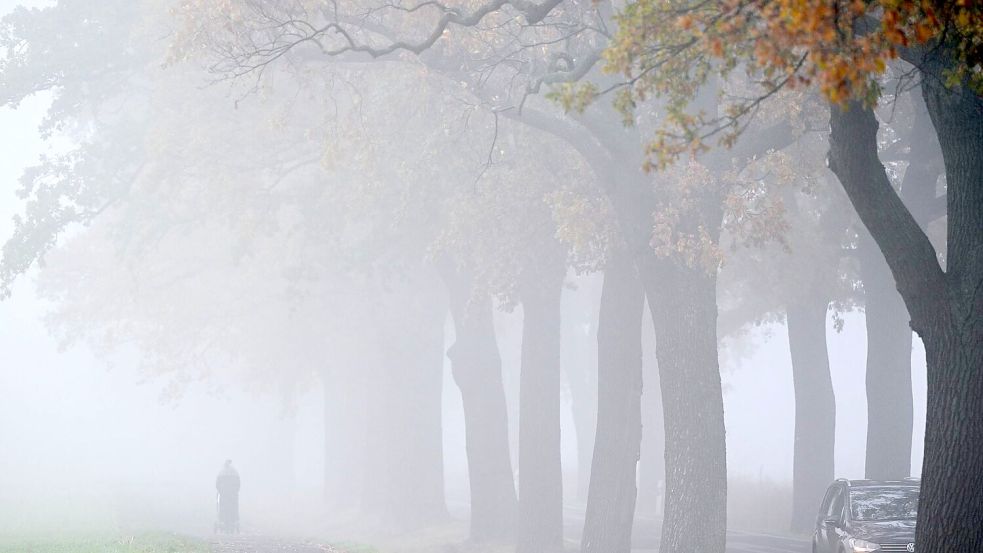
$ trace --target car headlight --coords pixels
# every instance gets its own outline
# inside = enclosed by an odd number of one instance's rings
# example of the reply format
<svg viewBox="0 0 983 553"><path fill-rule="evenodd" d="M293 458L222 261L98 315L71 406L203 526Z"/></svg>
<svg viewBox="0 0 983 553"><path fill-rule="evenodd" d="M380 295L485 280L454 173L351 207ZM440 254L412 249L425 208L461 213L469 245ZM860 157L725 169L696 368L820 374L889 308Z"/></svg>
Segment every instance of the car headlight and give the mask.
<svg viewBox="0 0 983 553"><path fill-rule="evenodd" d="M860 539L855 538L851 538L847 540L849 546L854 553L862 553L880 551L880 545Z"/></svg>

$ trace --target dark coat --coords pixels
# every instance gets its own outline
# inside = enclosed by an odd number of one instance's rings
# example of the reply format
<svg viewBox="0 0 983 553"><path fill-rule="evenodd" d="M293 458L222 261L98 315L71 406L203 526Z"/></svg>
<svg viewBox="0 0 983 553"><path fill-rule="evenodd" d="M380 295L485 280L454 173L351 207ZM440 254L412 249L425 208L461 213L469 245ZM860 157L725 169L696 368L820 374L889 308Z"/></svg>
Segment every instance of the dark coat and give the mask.
<svg viewBox="0 0 983 553"><path fill-rule="evenodd" d="M226 524L235 524L238 520L238 498L240 487L240 478L236 470L232 466L227 466L221 471L216 479L216 486L219 496L219 518L221 523Z"/></svg>

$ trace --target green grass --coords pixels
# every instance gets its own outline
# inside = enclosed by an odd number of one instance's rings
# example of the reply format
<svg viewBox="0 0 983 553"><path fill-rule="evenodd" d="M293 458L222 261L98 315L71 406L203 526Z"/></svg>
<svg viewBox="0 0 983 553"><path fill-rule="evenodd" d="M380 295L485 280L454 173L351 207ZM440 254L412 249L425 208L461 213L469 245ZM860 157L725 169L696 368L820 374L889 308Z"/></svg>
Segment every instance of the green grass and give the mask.
<svg viewBox="0 0 983 553"><path fill-rule="evenodd" d="M82 537L68 536L46 537L0 537L0 553L205 553L209 552L208 544L200 540L169 534L144 534L135 536L115 536Z"/></svg>

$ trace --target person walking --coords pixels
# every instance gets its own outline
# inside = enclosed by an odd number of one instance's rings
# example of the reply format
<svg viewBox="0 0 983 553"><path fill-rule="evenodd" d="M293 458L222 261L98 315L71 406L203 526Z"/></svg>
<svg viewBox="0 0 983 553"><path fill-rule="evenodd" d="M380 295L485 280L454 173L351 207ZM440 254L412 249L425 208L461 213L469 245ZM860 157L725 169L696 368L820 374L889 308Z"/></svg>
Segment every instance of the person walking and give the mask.
<svg viewBox="0 0 983 553"><path fill-rule="evenodd" d="M218 522L215 529L227 533L239 533L239 510L238 499L240 487L240 476L233 466L231 460L226 460L222 469L216 479L216 483L218 510Z"/></svg>

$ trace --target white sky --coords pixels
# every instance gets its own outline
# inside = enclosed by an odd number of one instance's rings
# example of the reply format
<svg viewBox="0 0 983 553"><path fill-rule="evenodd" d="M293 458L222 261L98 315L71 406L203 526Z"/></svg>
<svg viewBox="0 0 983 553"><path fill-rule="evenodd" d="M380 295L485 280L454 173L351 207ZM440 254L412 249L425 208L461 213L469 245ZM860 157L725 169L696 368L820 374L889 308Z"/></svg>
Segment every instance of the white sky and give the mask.
<svg viewBox="0 0 983 553"><path fill-rule="evenodd" d="M167 497L177 503L181 494L186 504L173 508L174 525L187 524L178 512L183 509L195 523L211 524L212 479L226 457L235 459L245 478L244 503L270 493L280 477L289 478L276 455L290 456L292 448L304 452L293 459L293 471L320 488L320 446L308 450L283 442L320 434L320 410L310 397L301 404L294 427L285 432L278 398L257 399L238 391L218 396L203 390L192 390L179 404L161 404L161 382L147 382L134 370L133 353L120 355L111 369L81 345L61 354L41 321L48 308L34 295L34 270L15 285L12 298L0 303L0 451L0 489L4 489L0 510L0 531L28 530L56 519L63 530L99 523L114 524L112 503L129 494L149 493ZM5 240L13 230L12 216L23 209L16 192L21 171L35 162L46 149L36 131L51 98L46 94L24 100L16 110L0 107L0 240ZM257 489L255 475L277 473L277 478L263 478L266 489ZM8 12L19 2L0 0L0 15Z"/></svg>

